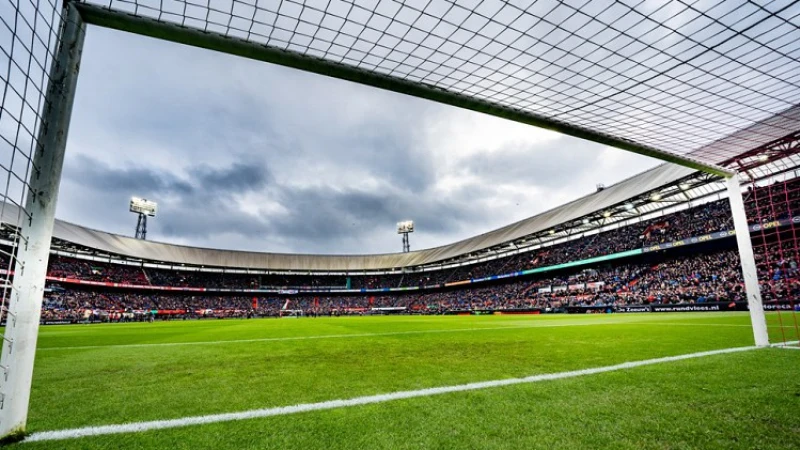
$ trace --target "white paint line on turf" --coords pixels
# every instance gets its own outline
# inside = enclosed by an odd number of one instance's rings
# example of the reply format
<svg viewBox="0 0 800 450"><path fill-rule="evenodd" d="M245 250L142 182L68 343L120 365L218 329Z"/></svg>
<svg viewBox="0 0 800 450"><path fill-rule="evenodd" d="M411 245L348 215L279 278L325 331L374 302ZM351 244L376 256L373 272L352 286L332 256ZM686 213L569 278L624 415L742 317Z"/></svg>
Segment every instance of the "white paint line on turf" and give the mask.
<svg viewBox="0 0 800 450"><path fill-rule="evenodd" d="M72 346L50 347L38 347L36 351L69 350L107 349L122 348L139 348L200 345L234 344L243 343L292 341L330 339L353 338L392 336L439 333L510 330L544 328L587 326L614 325L696 325L687 323L673 322L624 321L618 322L560 323L512 326L484 327L403 331L375 333L331 334L325 335L297 336L266 338L241 339L206 341L152 343ZM703 326L733 326L750 327L750 325L712 324L703 324Z"/></svg>
<svg viewBox="0 0 800 450"><path fill-rule="evenodd" d="M794 340L796 341L792 341L780 342L771 344L771 347L781 348L792 349L796 349L800 350L800 347L795 347L796 345L800 345L800 340Z"/></svg>
<svg viewBox="0 0 800 450"><path fill-rule="evenodd" d="M708 356L749 351L758 348L751 346L716 350L623 363L609 366L548 374L542 374L527 377L488 381L399 392L305 404L251 410L247 411L132 423L98 426L32 433L24 442L52 441L94 436L140 432L260 418L380 403L398 400L506 386L564 379L616 371L651 365L704 357Z"/></svg>
<svg viewBox="0 0 800 450"><path fill-rule="evenodd" d="M716 327L745 327L752 328L752 325L748 324L731 324L709 323L696 323L674 322L641 322L641 324L654 325L666 325L670 326L674 325L681 326L694 326L709 327L707 326Z"/></svg>

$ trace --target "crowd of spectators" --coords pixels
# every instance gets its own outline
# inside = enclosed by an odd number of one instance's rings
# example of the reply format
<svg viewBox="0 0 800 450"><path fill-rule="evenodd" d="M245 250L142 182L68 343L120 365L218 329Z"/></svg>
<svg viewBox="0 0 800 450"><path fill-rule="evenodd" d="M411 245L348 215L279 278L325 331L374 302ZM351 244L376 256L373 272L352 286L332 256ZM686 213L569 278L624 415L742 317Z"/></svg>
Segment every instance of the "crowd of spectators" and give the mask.
<svg viewBox="0 0 800 450"><path fill-rule="evenodd" d="M759 222L763 223L776 220L786 219L798 215L798 207L800 207L800 179L796 179L786 182L777 182L755 189L750 187L744 195L746 214L751 223Z"/></svg>
<svg viewBox="0 0 800 450"><path fill-rule="evenodd" d="M744 301L745 297L737 251L725 250L705 254L692 254L633 264L617 264L591 269L583 269L564 275L536 278L484 287L467 286L457 289L387 295L354 295L322 296L306 295L257 297L190 295L167 293L152 294L105 291L84 291L58 286L46 296L43 308L43 320L143 320L151 318L280 316L301 311L303 315L343 315L400 312L406 313L435 314L482 310L496 311L523 310L559 311L566 307L689 304ZM794 251L775 243L757 254L757 266L765 301L796 299L800 293L798 277L797 256Z"/></svg>
<svg viewBox="0 0 800 450"><path fill-rule="evenodd" d="M141 267L102 263L58 256L51 256L48 269L48 275L52 277L65 278L74 278L88 281L103 282L125 283L141 285L149 285L150 283Z"/></svg>

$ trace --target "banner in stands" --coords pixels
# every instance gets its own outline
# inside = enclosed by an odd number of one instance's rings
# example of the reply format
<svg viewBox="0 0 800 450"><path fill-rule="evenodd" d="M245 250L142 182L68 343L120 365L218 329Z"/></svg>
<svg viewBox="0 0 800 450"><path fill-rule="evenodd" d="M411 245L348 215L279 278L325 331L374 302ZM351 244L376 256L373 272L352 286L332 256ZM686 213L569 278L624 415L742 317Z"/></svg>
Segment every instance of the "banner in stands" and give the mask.
<svg viewBox="0 0 800 450"><path fill-rule="evenodd" d="M49 281L95 286L122 288L135 288L139 289L144 288L152 290L177 291L183 291L204 292L208 290L206 288L196 287L166 286L156 286L146 285L146 286L123 283L101 282L68 278L54 277L48 276L45 278Z"/></svg>
<svg viewBox="0 0 800 450"><path fill-rule="evenodd" d="M495 275L487 277L471 279L470 282L474 283L486 281L496 280L508 278L516 277L520 276L524 274L521 270L516 272L513 272L499 275ZM451 283L447 285L452 285Z"/></svg>
<svg viewBox="0 0 800 450"><path fill-rule="evenodd" d="M616 311L619 312L633 313L646 312L651 312L650 306L644 305L633 305L627 306L617 307Z"/></svg>
<svg viewBox="0 0 800 450"><path fill-rule="evenodd" d="M604 286L606 282L602 281L598 281L600 282L592 282L586 283L586 287L587 289L598 290Z"/></svg>
<svg viewBox="0 0 800 450"><path fill-rule="evenodd" d="M519 314L532 314L536 315L540 314L544 311L539 308L527 308L525 309L511 309L499 310L489 309L457 310L450 310L443 313L446 315L486 315Z"/></svg>
<svg viewBox="0 0 800 450"><path fill-rule="evenodd" d="M715 302L688 304L674 304L640 305L616 306L608 305L586 306L569 306L566 308L568 313L573 314L604 312L637 313L648 312L703 312L726 311L748 311L748 307L747 302L742 301L740 302ZM800 308L800 303L797 307L791 301L780 301L778 302L770 302L764 304L764 309L768 311L782 310L787 311Z"/></svg>
<svg viewBox="0 0 800 450"><path fill-rule="evenodd" d="M729 237L735 235L735 230L729 230L727 231L721 231L677 241L660 244L642 248L643 253L644 253L668 249L681 246L700 243Z"/></svg>
<svg viewBox="0 0 800 450"><path fill-rule="evenodd" d="M700 243L735 236L735 230L726 230L689 238L682 240L661 244L651 246L642 248L642 252L646 253L692 244ZM748 225L750 233L785 226L792 224L800 224L800 216L795 216L790 219L781 219L760 224Z"/></svg>
<svg viewBox="0 0 800 450"><path fill-rule="evenodd" d="M607 255L605 255L582 260L569 262L552 266L543 267L526 270L517 273L520 275L525 275L550 271L583 265L616 259L633 255L637 255L642 253L642 249L636 249Z"/></svg>

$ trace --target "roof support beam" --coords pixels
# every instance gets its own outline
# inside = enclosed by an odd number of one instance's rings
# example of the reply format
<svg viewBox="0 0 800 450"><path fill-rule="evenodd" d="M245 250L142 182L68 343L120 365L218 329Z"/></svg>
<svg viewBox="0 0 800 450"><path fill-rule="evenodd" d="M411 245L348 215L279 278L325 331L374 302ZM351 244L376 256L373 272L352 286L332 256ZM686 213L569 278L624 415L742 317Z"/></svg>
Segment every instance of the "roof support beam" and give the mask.
<svg viewBox="0 0 800 450"><path fill-rule="evenodd" d="M430 100L558 132L564 134L633 152L719 176L730 176L732 172L719 166L702 162L688 157L671 153L660 149L537 114L496 104L422 83L374 72L316 57L223 35L156 20L86 3L76 3L86 23L221 52L302 70Z"/></svg>

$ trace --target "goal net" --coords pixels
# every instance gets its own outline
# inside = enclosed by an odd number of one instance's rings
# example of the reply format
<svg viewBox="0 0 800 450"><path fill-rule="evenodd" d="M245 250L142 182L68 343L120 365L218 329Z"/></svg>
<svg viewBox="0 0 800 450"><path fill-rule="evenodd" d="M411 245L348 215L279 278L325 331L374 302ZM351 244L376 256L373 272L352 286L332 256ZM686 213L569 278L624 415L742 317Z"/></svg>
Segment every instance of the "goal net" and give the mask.
<svg viewBox="0 0 800 450"><path fill-rule="evenodd" d="M27 0L0 0L0 163L3 276L2 315L6 323L0 365L0 438L25 430L40 312L59 184L86 23L108 27L318 73L497 116L702 170L712 176L738 180L719 162L800 129L800 115L785 113L797 106L798 60L781 49L797 31L795 12L788 6L771 5L749 14L719 14L715 4L682 5L641 1L636 7L620 2L554 2L547 9L537 2L480 1L308 0L261 1L249 0L113 0L46 2ZM799 186L779 180L765 190L755 186L744 195L757 206L746 212L759 228L752 247L738 182L733 210L749 300L758 309L752 316L757 343L764 345L759 283L768 309L770 339L786 344L798 340L796 303L798 252L794 202ZM747 136L730 137L756 125L758 129ZM786 226L764 225L788 219Z"/></svg>
<svg viewBox="0 0 800 450"><path fill-rule="evenodd" d="M751 235L753 240L762 298L767 317L767 328L770 342L774 344L797 345L800 338L800 260L800 183L797 167L792 167L784 173L760 182L752 181L749 185L745 194L751 226Z"/></svg>

